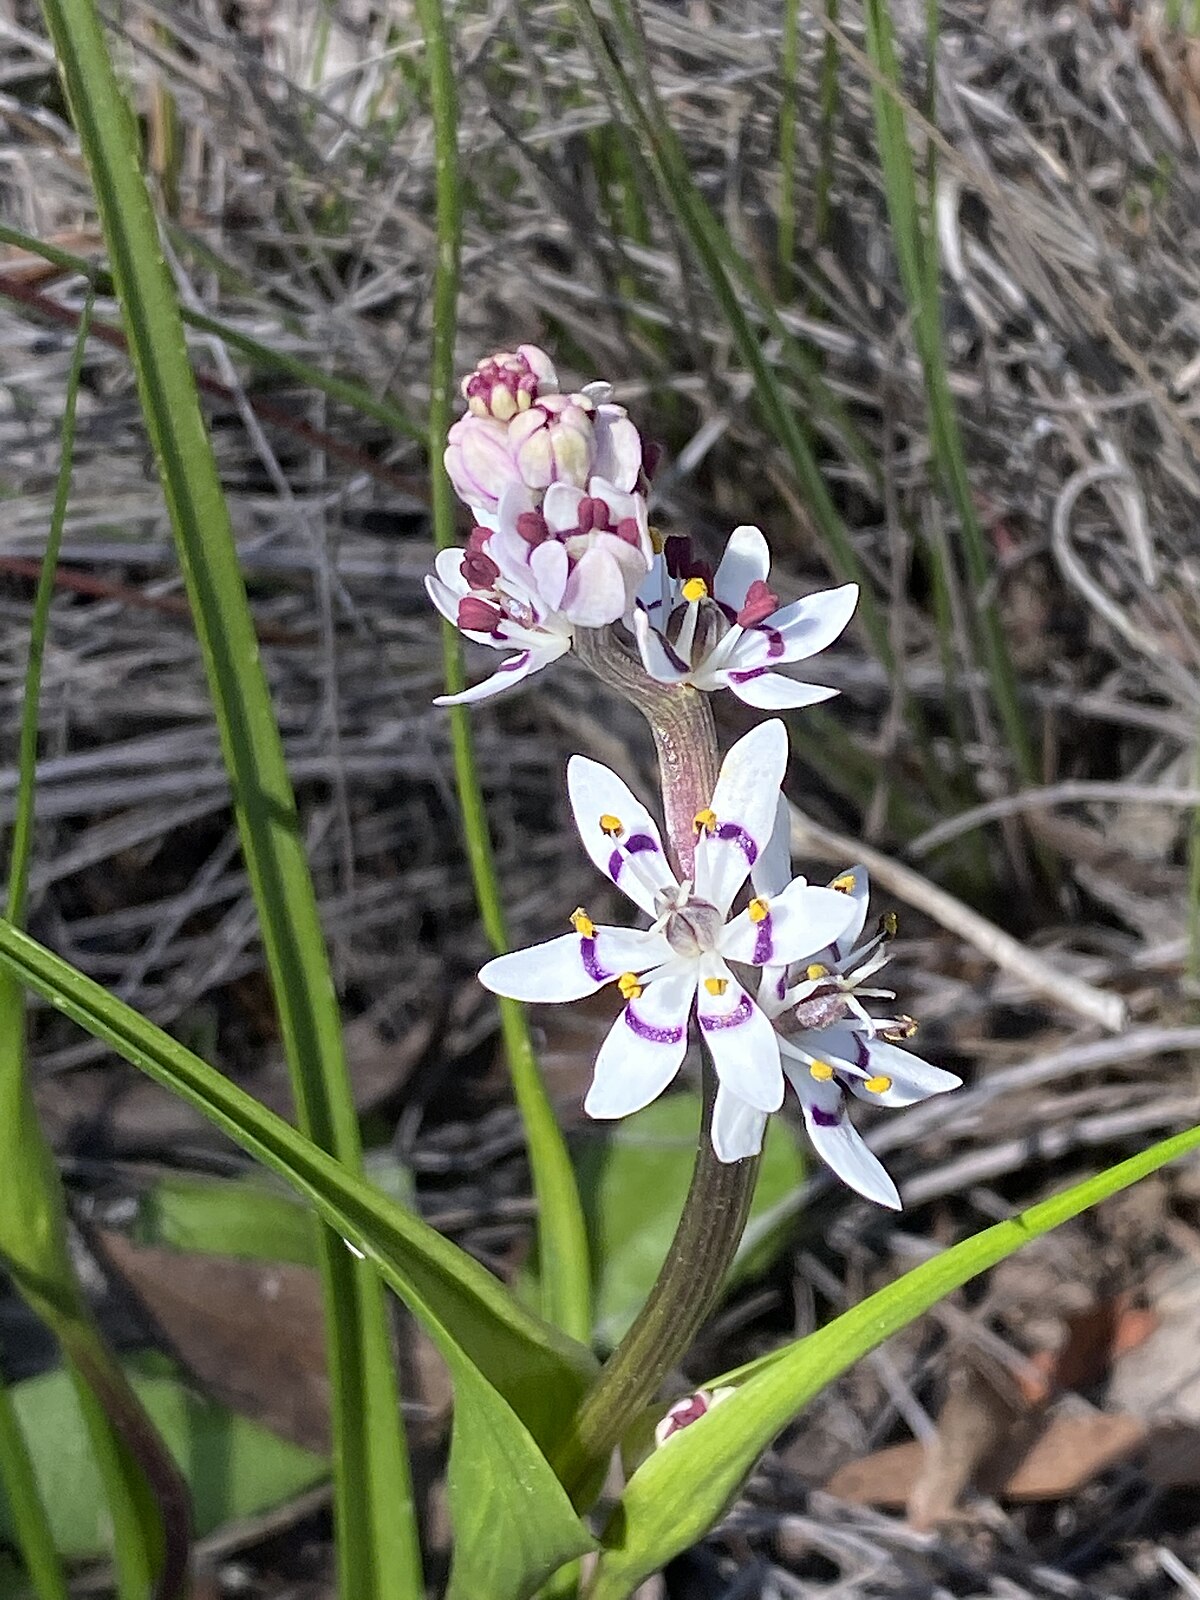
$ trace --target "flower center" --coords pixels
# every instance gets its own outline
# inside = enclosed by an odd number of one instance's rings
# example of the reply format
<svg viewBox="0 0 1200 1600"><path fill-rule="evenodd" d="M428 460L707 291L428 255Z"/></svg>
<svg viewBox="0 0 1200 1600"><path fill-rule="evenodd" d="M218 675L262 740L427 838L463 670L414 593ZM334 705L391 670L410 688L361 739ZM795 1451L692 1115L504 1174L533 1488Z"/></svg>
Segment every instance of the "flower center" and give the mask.
<svg viewBox="0 0 1200 1600"><path fill-rule="evenodd" d="M712 903L691 897L690 885L686 884L672 893L660 892L656 899L655 907L659 925L673 951L681 957L692 959L716 949L724 918Z"/></svg>

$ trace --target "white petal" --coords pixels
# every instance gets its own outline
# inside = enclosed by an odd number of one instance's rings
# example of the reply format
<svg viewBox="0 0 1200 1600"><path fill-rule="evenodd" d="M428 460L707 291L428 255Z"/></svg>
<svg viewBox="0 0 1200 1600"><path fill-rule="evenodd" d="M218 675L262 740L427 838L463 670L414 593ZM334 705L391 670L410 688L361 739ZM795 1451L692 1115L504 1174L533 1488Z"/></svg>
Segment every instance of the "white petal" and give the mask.
<svg viewBox="0 0 1200 1600"><path fill-rule="evenodd" d="M570 570L569 561L565 547L558 540L548 539L531 550L529 558L529 567L541 597L550 610L560 610Z"/></svg>
<svg viewBox="0 0 1200 1600"><path fill-rule="evenodd" d="M713 674L720 686L727 687L743 702L760 709L775 710L801 709L836 697L838 690L794 680L780 673L760 668L751 668L747 674L734 669L727 669Z"/></svg>
<svg viewBox="0 0 1200 1600"><path fill-rule="evenodd" d="M479 981L492 992L523 1001L562 1002L579 999L594 993L615 975L595 962L595 941L582 939L577 933L570 933L540 944L493 958L479 971Z"/></svg>
<svg viewBox="0 0 1200 1600"><path fill-rule="evenodd" d="M719 1160L727 1164L754 1156L760 1152L769 1117L740 1099L722 1083L718 1083L711 1127L711 1136L713 1148Z"/></svg>
<svg viewBox="0 0 1200 1600"><path fill-rule="evenodd" d="M769 572L770 556L766 539L757 527L744 525L736 528L730 537L714 577L714 597L737 613L743 605L749 589L755 581L765 581Z"/></svg>
<svg viewBox="0 0 1200 1600"><path fill-rule="evenodd" d="M457 628L458 607L461 596L435 576L427 574L424 580L426 591L435 607L447 621ZM459 630L478 642L493 642L491 634L483 634L476 630Z"/></svg>
<svg viewBox="0 0 1200 1600"><path fill-rule="evenodd" d="M754 728L731 748L723 761L710 806L717 820L714 829L703 833L697 843L695 862L697 895L725 914L761 851L766 847L776 818L778 799L787 761L787 738L783 723L775 718Z"/></svg>
<svg viewBox="0 0 1200 1600"><path fill-rule="evenodd" d="M668 683L680 682L688 676L689 666L680 659L652 623L647 613L639 606L634 613L633 620L634 632L642 662L648 675L659 682Z"/></svg>
<svg viewBox="0 0 1200 1600"><path fill-rule="evenodd" d="M783 655L773 658L772 663L800 661L820 652L840 636L853 615L858 599L858 585L848 584L835 589L812 594L774 613L764 625L766 630L782 639L784 647Z"/></svg>
<svg viewBox="0 0 1200 1600"><path fill-rule="evenodd" d="M870 1037L862 1030L843 1026L803 1034L795 1042L803 1048L813 1047L813 1053L822 1055L838 1068L844 1063L850 1069L845 1076L846 1087L863 1101L888 1107L903 1107L962 1086L960 1078L885 1040ZM890 1079L890 1088L881 1092L867 1090L864 1080L879 1077Z"/></svg>
<svg viewBox="0 0 1200 1600"><path fill-rule="evenodd" d="M720 941L721 954L727 959L759 966L785 964L802 960L830 945L847 926L856 909L850 897L828 889L808 887L803 880L795 880L779 895L767 898L767 915L760 921L752 921L748 911L743 912L724 929Z"/></svg>
<svg viewBox="0 0 1200 1600"><path fill-rule="evenodd" d="M554 483L547 489L541 508L548 526L553 533L560 534L575 530L578 525L578 507L584 497L584 490L560 481Z"/></svg>
<svg viewBox="0 0 1200 1600"><path fill-rule="evenodd" d="M620 619L627 607L627 590L621 566L608 551L594 547L585 551L571 572L563 598L562 609L569 619L578 626L601 627Z"/></svg>
<svg viewBox="0 0 1200 1600"><path fill-rule="evenodd" d="M471 592L462 570L466 552L457 546L438 551L435 557L434 566L437 577L446 588L458 598Z"/></svg>
<svg viewBox="0 0 1200 1600"><path fill-rule="evenodd" d="M818 1155L845 1184L866 1198L894 1210L903 1208L896 1187L878 1159L871 1153L849 1119L841 1090L832 1083L820 1084L811 1079L804 1068L785 1060L785 1067L800 1099L809 1137Z"/></svg>
<svg viewBox="0 0 1200 1600"><path fill-rule="evenodd" d="M655 894L658 889L674 890L679 886L667 863L659 831L651 815L616 774L595 760L577 755L568 761L567 776L569 797L579 835L593 863L646 913L655 917ZM621 827L619 836L604 832L600 818L616 819Z"/></svg>
<svg viewBox="0 0 1200 1600"><path fill-rule="evenodd" d="M437 705L469 704L483 700L514 686L559 658L570 646L570 639L551 640L541 651L526 650L505 660L493 675L459 694L436 697L433 703Z"/></svg>
<svg viewBox="0 0 1200 1600"><path fill-rule="evenodd" d="M778 798L775 820L768 843L760 853L752 869L752 883L756 894L769 896L781 893L792 880L790 830L790 810L786 797L781 793Z"/></svg>
<svg viewBox="0 0 1200 1600"><path fill-rule="evenodd" d="M696 981L694 963L668 971L647 983L640 997L630 1001L614 1023L598 1054L593 1081L584 1103L585 1112L598 1119L626 1116L652 1102L675 1077L686 1053L688 1022Z"/></svg>
<svg viewBox="0 0 1200 1600"><path fill-rule="evenodd" d="M596 453L594 467L595 474L625 491L631 490L636 482L642 466L642 444L637 428L627 416L621 406L599 405L594 421Z"/></svg>
<svg viewBox="0 0 1200 1600"><path fill-rule="evenodd" d="M769 1020L720 960L707 958L695 1001L700 1028L719 1079L739 1098L763 1113L778 1110L783 1098L784 1086L777 1038ZM703 977L725 983L724 992L715 995L706 987Z"/></svg>

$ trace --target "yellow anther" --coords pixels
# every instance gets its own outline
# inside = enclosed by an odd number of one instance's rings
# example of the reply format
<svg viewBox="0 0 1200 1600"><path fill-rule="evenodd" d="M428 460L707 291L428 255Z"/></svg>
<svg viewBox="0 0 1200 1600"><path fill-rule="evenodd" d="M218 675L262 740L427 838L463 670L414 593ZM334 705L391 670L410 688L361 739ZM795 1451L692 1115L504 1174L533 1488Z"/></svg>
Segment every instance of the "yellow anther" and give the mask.
<svg viewBox="0 0 1200 1600"><path fill-rule="evenodd" d="M854 873L845 873L831 882L830 887L834 890L849 894L854 892L856 885L856 879Z"/></svg>
<svg viewBox="0 0 1200 1600"><path fill-rule="evenodd" d="M571 914L570 921L574 929L581 937L590 939L595 937L595 926L585 910L581 905Z"/></svg>
<svg viewBox="0 0 1200 1600"><path fill-rule="evenodd" d="M625 831L624 826L620 819L614 815L606 813L599 817L599 826L602 832L612 837L618 837Z"/></svg>
<svg viewBox="0 0 1200 1600"><path fill-rule="evenodd" d="M654 525L650 525L648 529L649 538L654 554L661 554L665 546L665 535Z"/></svg>
<svg viewBox="0 0 1200 1600"><path fill-rule="evenodd" d="M704 980L704 986L710 995L720 997L727 991L729 979L719 977L709 977Z"/></svg>
<svg viewBox="0 0 1200 1600"><path fill-rule="evenodd" d="M617 978L617 986L623 998L627 1001L639 998L643 992L643 987L635 973L631 972L624 972Z"/></svg>
<svg viewBox="0 0 1200 1600"><path fill-rule="evenodd" d="M806 976L809 981L818 981L829 976L829 969L825 966L819 963L811 963L806 968Z"/></svg>
<svg viewBox="0 0 1200 1600"><path fill-rule="evenodd" d="M698 833L710 833L715 829L717 822L716 814L710 807L706 807L696 813L693 822L694 829Z"/></svg>
<svg viewBox="0 0 1200 1600"><path fill-rule="evenodd" d="M892 1086L892 1079L884 1074L865 1079L864 1087L871 1093L880 1094L886 1093Z"/></svg>
<svg viewBox="0 0 1200 1600"><path fill-rule="evenodd" d="M882 915L880 922L881 931L889 938L894 938L898 931L898 918L895 911L889 910Z"/></svg>
<svg viewBox="0 0 1200 1600"><path fill-rule="evenodd" d="M705 579L698 577L692 577L684 582L681 591L684 599L690 603L698 602L706 598L710 592Z"/></svg>
<svg viewBox="0 0 1200 1600"><path fill-rule="evenodd" d="M834 1078L834 1069L827 1061L817 1060L811 1063L809 1067L810 1077L819 1082L826 1082Z"/></svg>
<svg viewBox="0 0 1200 1600"><path fill-rule="evenodd" d="M768 901L760 896L751 899L747 908L750 920L754 923L761 923L768 917L769 913Z"/></svg>

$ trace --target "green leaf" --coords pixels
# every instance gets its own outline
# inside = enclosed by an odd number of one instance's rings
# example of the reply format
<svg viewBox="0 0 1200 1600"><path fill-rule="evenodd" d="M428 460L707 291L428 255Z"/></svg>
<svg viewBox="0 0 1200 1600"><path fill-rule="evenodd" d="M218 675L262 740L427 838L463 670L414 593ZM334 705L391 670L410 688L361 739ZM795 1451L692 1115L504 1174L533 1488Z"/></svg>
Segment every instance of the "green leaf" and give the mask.
<svg viewBox="0 0 1200 1600"><path fill-rule="evenodd" d="M132 1386L186 1478L191 1494L197 1533L204 1536L227 1523L271 1509L329 1476L328 1461L195 1394L175 1375L145 1375L134 1362L124 1366ZM30 1445L35 1474L49 1510L56 1546L66 1558L77 1561L100 1559L108 1553L111 1534L108 1500L72 1378L59 1369L15 1385L11 1392L15 1413ZM14 1529L9 1503L0 1493L0 1539L11 1540Z"/></svg>
<svg viewBox="0 0 1200 1600"><path fill-rule="evenodd" d="M184 1099L309 1201L341 1237L373 1260L385 1278L438 1338L456 1343L519 1414L543 1449L553 1446L563 1434L565 1418L595 1373L596 1363L588 1350L524 1309L494 1277L468 1255L324 1151L151 1022L24 933L0 919L0 965L156 1081Z"/></svg>
<svg viewBox="0 0 1200 1600"><path fill-rule="evenodd" d="M694 1166L701 1107L700 1095L689 1091L667 1095L603 1134L580 1143L579 1178L593 1261L594 1339L599 1346L612 1348L624 1335L655 1281L675 1233ZM728 1286L766 1268L783 1233L778 1227L758 1238L753 1225L800 1185L804 1171L799 1149L788 1125L779 1117L770 1124L747 1234L754 1248L740 1250Z"/></svg>
<svg viewBox="0 0 1200 1600"><path fill-rule="evenodd" d="M318 1225L311 1209L286 1187L261 1174L222 1178L192 1174L170 1173L156 1180L140 1198L130 1233L135 1242L200 1253L224 1255L246 1260L273 1261L313 1267L319 1265ZM388 1151L370 1152L365 1159L365 1176L380 1192L410 1208L412 1197L411 1175Z"/></svg>
<svg viewBox="0 0 1200 1600"><path fill-rule="evenodd" d="M808 1337L731 1374L710 1380L706 1388L734 1380L737 1392L651 1455L632 1477L603 1534L601 1557L588 1600L624 1600L643 1580L708 1531L721 1516L763 1451L815 1395L862 1357L956 1289L1039 1236L1200 1145L1200 1127L1175 1136L947 1250L901 1277Z"/></svg>
<svg viewBox="0 0 1200 1600"><path fill-rule="evenodd" d="M406 1302L445 1358L457 1391L450 1508L456 1527L477 1530L478 1541L461 1541L456 1592L519 1600L548 1572L590 1547L591 1540L543 1455L557 1443L596 1367L589 1351L524 1310L485 1269L133 1010L13 926L0 920L0 964L154 1079L186 1100L315 1206L327 1224L372 1262ZM470 1586L481 1570L490 1576L482 1588Z"/></svg>
<svg viewBox="0 0 1200 1600"><path fill-rule="evenodd" d="M346 1065L339 1009L293 794L239 563L237 547L187 351L178 301L140 164L140 131L116 75L95 0L43 0L43 8L81 148L90 171L148 434L164 493L211 691L243 854L261 927L262 940L300 1122L313 1139L353 1169L360 1161L359 1129ZM336 1237L322 1234L320 1248L335 1445L335 1514L339 1589L356 1600L387 1600L421 1591L424 1577L383 1290L371 1266L348 1255Z"/></svg>

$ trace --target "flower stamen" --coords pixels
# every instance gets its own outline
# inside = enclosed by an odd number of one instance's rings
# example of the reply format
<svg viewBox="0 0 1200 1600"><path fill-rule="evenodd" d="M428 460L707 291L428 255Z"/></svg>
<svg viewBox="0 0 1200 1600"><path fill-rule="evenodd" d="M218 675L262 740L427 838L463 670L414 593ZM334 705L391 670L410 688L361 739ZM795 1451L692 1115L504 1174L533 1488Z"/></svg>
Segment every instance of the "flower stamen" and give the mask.
<svg viewBox="0 0 1200 1600"><path fill-rule="evenodd" d="M711 807L706 807L697 812L693 820L693 825L697 834L705 833L710 834L715 831L717 824L716 814Z"/></svg>
<svg viewBox="0 0 1200 1600"><path fill-rule="evenodd" d="M709 977L704 980L704 986L708 993L716 997L723 996L728 987L728 979L721 977Z"/></svg>
<svg viewBox="0 0 1200 1600"><path fill-rule="evenodd" d="M891 1089L893 1080L885 1075L877 1075L865 1080L864 1087L870 1092L876 1094L882 1094Z"/></svg>
<svg viewBox="0 0 1200 1600"><path fill-rule="evenodd" d="M819 1082L830 1082L834 1077L834 1069L829 1062L821 1060L813 1060L809 1066L810 1077Z"/></svg>
<svg viewBox="0 0 1200 1600"><path fill-rule="evenodd" d="M635 973L631 972L624 972L617 978L617 986L622 996L627 1002L642 997L643 987Z"/></svg>
<svg viewBox="0 0 1200 1600"><path fill-rule="evenodd" d="M769 903L765 897L755 897L750 900L747 910L751 922L759 924L766 920L769 915Z"/></svg>
<svg viewBox="0 0 1200 1600"><path fill-rule="evenodd" d="M584 908L580 905L571 915L569 920L576 933L586 939L594 938L596 933L595 926Z"/></svg>
<svg viewBox="0 0 1200 1600"><path fill-rule="evenodd" d="M598 824L602 832L611 838L619 838L625 831L624 825L619 818L611 814L605 813L600 816Z"/></svg>

